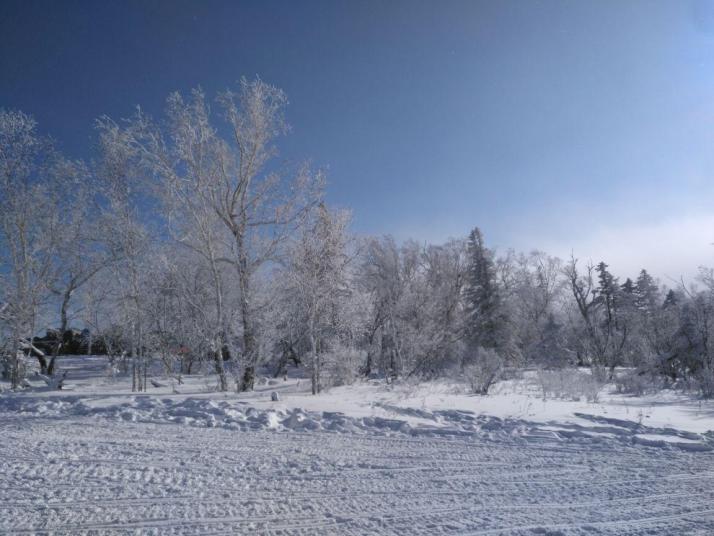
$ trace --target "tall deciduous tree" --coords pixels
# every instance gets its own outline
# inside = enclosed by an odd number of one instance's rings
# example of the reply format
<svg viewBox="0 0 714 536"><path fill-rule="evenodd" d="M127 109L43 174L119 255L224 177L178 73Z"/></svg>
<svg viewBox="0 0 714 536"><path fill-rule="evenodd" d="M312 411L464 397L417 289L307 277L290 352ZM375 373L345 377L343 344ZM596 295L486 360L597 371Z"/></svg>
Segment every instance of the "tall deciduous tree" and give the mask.
<svg viewBox="0 0 714 536"><path fill-rule="evenodd" d="M97 224L100 215L95 194L99 191L99 184L81 162L65 162L61 169L58 184L61 191L60 203L57 208L60 222L57 250L55 257L56 267L54 277L50 284L50 289L59 303L59 319L58 334L47 369L49 376L54 374L64 335L69 328L71 307L76 293L101 270L109 265L114 258L106 246L106 235L107 229Z"/></svg>
<svg viewBox="0 0 714 536"><path fill-rule="evenodd" d="M347 227L349 220L349 214L343 211L331 211L320 203L311 220L291 249L288 267L284 274L288 281L287 292L291 295L294 305L305 315L305 329L309 355L309 364L311 371L312 393L317 395L322 387L322 356L333 338L339 333L344 311L343 307L349 293L348 274L347 270L350 259L347 250Z"/></svg>
<svg viewBox="0 0 714 536"><path fill-rule="evenodd" d="M144 391L148 365L144 342L146 327L144 301L144 279L149 275L147 257L151 247L151 238L141 215L142 203L146 204L148 188L147 179L136 163L140 155L131 142L130 134L108 119L103 119L98 123L99 139L99 157L97 171L102 187L104 211L100 220L109 253L117 261L112 264L112 273L116 286L116 305L123 314L122 327L132 360L132 390Z"/></svg>
<svg viewBox="0 0 714 536"><path fill-rule="evenodd" d="M57 211L58 194L54 180L62 160L49 141L38 134L35 120L22 112L0 110L0 276L2 280L3 317L8 324L10 342L5 358L4 375L10 379L13 389L19 385L22 373L18 355L22 346L32 348L30 341L37 327L36 323L39 311L49 298L49 283L53 276L59 222ZM43 355L37 354L42 371L46 371L47 363Z"/></svg>
<svg viewBox="0 0 714 536"><path fill-rule="evenodd" d="M273 260L291 232L320 197L322 189L322 176L311 172L307 165L301 165L296 171L288 172L275 162L277 138L289 130L283 114L288 100L281 90L258 79L250 81L242 79L236 92L228 90L219 94L217 100L225 123L220 128L216 125L202 90L195 90L187 102L179 93L168 98L168 125L164 131L139 113L127 128L145 166L174 190L176 200L192 213L200 209L202 219L210 214L212 218L203 223L214 232L216 222L231 239L228 254L214 259L219 263L226 263L234 268L239 294L241 345L244 374L241 384L243 390L252 389L260 351L256 336L259 313L253 287L256 274L266 262Z"/></svg>

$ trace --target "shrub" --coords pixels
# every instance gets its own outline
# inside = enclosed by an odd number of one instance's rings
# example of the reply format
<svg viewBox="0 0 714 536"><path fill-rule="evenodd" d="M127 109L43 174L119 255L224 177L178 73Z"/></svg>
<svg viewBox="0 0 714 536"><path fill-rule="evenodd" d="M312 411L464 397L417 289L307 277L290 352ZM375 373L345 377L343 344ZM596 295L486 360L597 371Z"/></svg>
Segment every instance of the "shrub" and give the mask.
<svg viewBox="0 0 714 536"><path fill-rule="evenodd" d="M545 401L549 397L577 401L583 397L589 402L597 402L601 390L604 385L603 381L589 372L575 369L562 369L553 371L543 370L539 370L537 374L537 380Z"/></svg>
<svg viewBox="0 0 714 536"><path fill-rule="evenodd" d="M473 392L478 394L487 395L490 388L498 379L503 369L503 359L495 350L491 349L478 348L475 356L472 362L464 368L464 373L470 384Z"/></svg>
<svg viewBox="0 0 714 536"><path fill-rule="evenodd" d="M344 385L348 385L356 381L359 376L359 368L366 358L366 352L352 348L342 346L338 346L321 356L323 362L324 378L327 387L334 387Z"/></svg>
<svg viewBox="0 0 714 536"><path fill-rule="evenodd" d="M658 391L664 387L662 377L650 372L634 369L636 370L629 370L617 375L614 380L615 385L617 392L625 394L631 394L637 396L641 396L649 392Z"/></svg>

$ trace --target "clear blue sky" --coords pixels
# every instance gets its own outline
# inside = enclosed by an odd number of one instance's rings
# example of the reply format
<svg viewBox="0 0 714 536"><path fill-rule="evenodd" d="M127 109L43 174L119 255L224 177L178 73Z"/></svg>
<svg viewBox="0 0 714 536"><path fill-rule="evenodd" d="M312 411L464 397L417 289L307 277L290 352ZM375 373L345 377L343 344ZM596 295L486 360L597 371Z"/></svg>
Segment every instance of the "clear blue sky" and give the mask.
<svg viewBox="0 0 714 536"><path fill-rule="evenodd" d="M241 76L259 76L285 90L290 100L288 117L294 131L284 142L282 156L309 159L329 169L329 201L354 209L354 229L364 233L384 233L435 241L466 234L474 224L482 227L490 244L523 249L538 247L560 254L607 260L625 276L644 264L663 277L690 273L699 263L714 264L714 145L714 3L697 1L432 1L379 2L97 1L92 2L3 0L0 4L0 106L31 112L69 155L88 156L93 120L100 115L128 116L136 103L157 116L169 91L201 85L210 93L230 85Z"/></svg>

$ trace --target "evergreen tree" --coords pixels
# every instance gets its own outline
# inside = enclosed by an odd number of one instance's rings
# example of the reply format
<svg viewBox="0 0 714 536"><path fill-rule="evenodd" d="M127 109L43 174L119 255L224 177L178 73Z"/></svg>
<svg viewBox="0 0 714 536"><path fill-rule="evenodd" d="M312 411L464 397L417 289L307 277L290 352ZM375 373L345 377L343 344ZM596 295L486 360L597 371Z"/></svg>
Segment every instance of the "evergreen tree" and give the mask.
<svg viewBox="0 0 714 536"><path fill-rule="evenodd" d="M632 280L628 277L625 282L620 287L620 289L623 293L631 295L634 294L635 290L635 285Z"/></svg>
<svg viewBox="0 0 714 536"><path fill-rule="evenodd" d="M610 333L617 328L617 307L619 299L619 291L618 280L608 270L608 265L601 261L596 268L598 275L598 281L597 298L604 308L605 317L603 323L606 330Z"/></svg>
<svg viewBox="0 0 714 536"><path fill-rule="evenodd" d="M624 283L619 288L619 298L618 309L623 313L627 315L631 314L636 307L636 285L629 276Z"/></svg>
<svg viewBox="0 0 714 536"><path fill-rule="evenodd" d="M665 309L674 308L678 305L679 301L678 297L676 293L672 288L667 293L664 301L662 307Z"/></svg>
<svg viewBox="0 0 714 536"><path fill-rule="evenodd" d="M659 289L653 277L644 269L642 269L636 281L635 290L635 307L640 311L647 313L651 313L656 310L661 299Z"/></svg>
<svg viewBox="0 0 714 536"><path fill-rule="evenodd" d="M491 251L485 247L482 234L478 228L474 228L470 233L467 245L467 267L465 291L466 333L470 343L475 348L481 347L496 349L504 343L505 320L500 293L496 282L494 261Z"/></svg>

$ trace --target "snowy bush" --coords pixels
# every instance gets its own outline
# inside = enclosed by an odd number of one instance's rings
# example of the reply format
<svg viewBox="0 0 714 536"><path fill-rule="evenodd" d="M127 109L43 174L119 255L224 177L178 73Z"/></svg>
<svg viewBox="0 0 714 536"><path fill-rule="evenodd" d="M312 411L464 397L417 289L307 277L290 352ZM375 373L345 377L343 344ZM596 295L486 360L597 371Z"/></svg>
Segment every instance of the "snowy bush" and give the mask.
<svg viewBox="0 0 714 536"><path fill-rule="evenodd" d="M337 346L332 351L325 353L322 357L325 374L326 387L332 387L351 384L358 378L360 366L365 361L366 352L352 348L341 346Z"/></svg>
<svg viewBox="0 0 714 536"><path fill-rule="evenodd" d="M665 386L662 377L649 372L635 369L626 371L617 375L614 380L615 386L618 393L627 394L631 394L637 396L641 396L647 393L660 390Z"/></svg>
<svg viewBox="0 0 714 536"><path fill-rule="evenodd" d="M472 363L468 365L464 368L464 373L470 384L473 392L479 394L486 395L493 384L498 380L503 368L503 360L494 349L490 349L479 348Z"/></svg>
<svg viewBox="0 0 714 536"><path fill-rule="evenodd" d="M588 372L575 369L561 369L559 370L539 370L537 374L537 380L545 401L548 397L577 401L584 397L589 402L597 402L599 394L605 383L595 375Z"/></svg>

